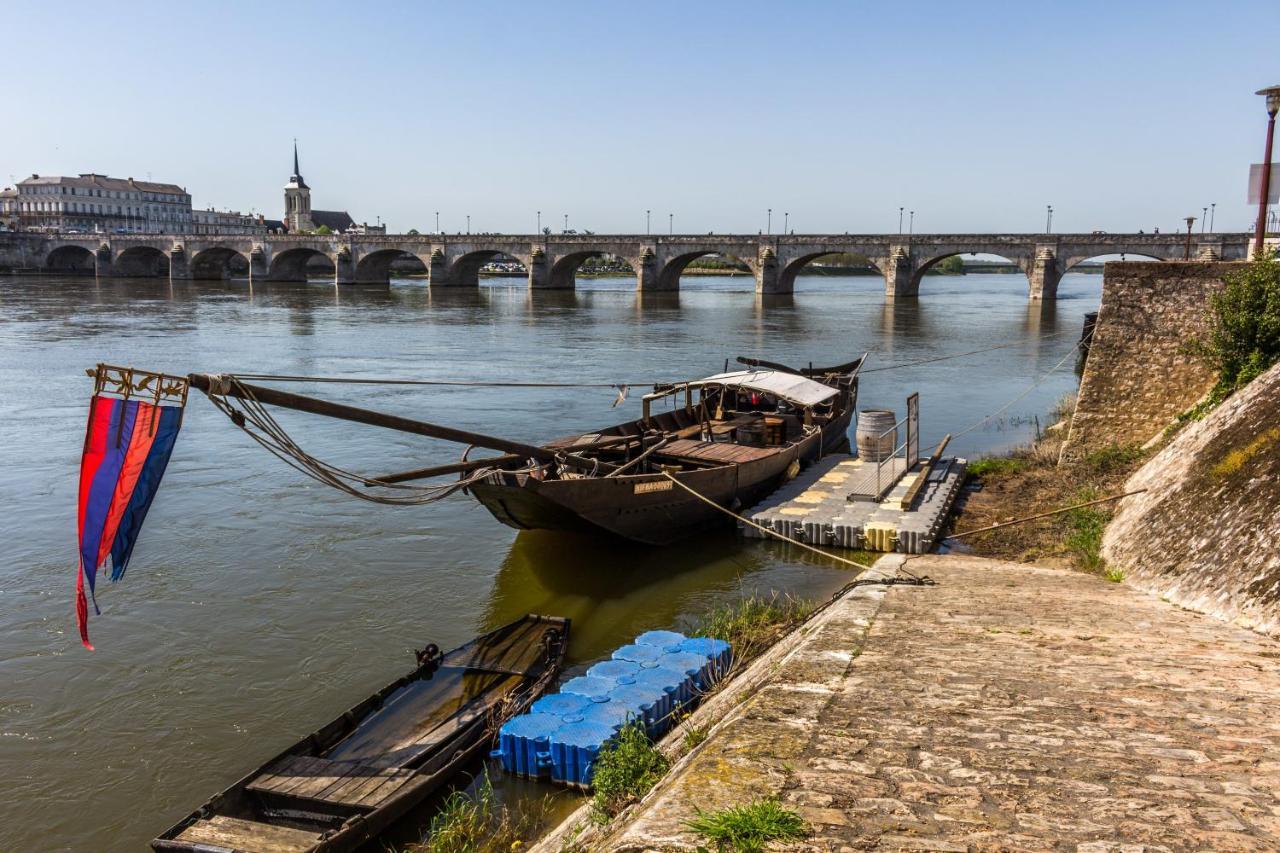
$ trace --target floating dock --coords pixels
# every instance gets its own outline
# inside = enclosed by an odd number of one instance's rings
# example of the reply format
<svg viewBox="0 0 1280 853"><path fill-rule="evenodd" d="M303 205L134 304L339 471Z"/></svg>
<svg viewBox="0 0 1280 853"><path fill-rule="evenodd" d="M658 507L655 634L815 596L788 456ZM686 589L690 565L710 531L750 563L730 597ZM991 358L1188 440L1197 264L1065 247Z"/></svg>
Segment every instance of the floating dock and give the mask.
<svg viewBox="0 0 1280 853"><path fill-rule="evenodd" d="M634 723L642 726L649 737L656 740L672 726L679 713L692 709L709 689L726 674L733 658L729 642L711 638L691 638L673 631L648 631L612 653L611 659L595 663L584 675L567 680L557 693L544 696L533 703L529 712L510 719L499 731L499 746L491 755L500 759L505 772L526 778L543 779L582 790L590 787L594 762L601 748L619 734L624 726Z"/></svg>
<svg viewBox="0 0 1280 853"><path fill-rule="evenodd" d="M813 545L921 554L931 550L963 482L967 460L957 457L941 458L930 467L924 460L907 470L905 458L887 460L877 477L877 464L849 455L831 455L815 463L764 501L743 514L746 519L787 537ZM738 525L746 537L767 538L767 534L747 524Z"/></svg>

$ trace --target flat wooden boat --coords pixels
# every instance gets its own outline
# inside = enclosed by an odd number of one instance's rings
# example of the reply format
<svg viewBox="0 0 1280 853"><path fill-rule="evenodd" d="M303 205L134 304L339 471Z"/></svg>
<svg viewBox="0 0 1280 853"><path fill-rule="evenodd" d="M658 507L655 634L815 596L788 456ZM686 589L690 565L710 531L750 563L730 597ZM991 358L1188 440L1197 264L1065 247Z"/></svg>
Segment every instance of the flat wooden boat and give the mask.
<svg viewBox="0 0 1280 853"><path fill-rule="evenodd" d="M518 459L493 468L487 476L466 489L500 521L518 529L551 529L608 534L651 545L667 545L708 526L731 524L732 519L671 481L666 474L722 507L736 510L758 502L803 467L844 444L857 403L858 375L865 357L834 367L797 369L755 359L738 358L746 369L660 386L644 397L643 417L584 435L572 435L547 444L547 448L574 448L574 459L536 462ZM671 402L669 410L654 413L654 405Z"/></svg>
<svg viewBox="0 0 1280 853"><path fill-rule="evenodd" d="M306 851L350 851L376 836L397 818L448 783L460 769L487 752L504 721L526 710L556 678L568 645L569 619L530 615L442 654L433 645L418 654L419 666L266 763L213 798L152 842L154 850L208 853L302 853Z"/></svg>

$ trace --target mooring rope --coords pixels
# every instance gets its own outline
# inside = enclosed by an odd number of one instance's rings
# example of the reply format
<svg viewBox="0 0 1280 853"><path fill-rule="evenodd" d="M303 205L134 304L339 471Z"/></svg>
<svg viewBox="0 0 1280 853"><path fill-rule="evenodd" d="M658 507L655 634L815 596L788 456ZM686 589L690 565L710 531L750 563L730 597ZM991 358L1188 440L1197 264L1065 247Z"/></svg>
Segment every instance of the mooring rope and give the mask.
<svg viewBox="0 0 1280 853"><path fill-rule="evenodd" d="M863 370L863 374L889 371L975 355L1023 345L1025 341L1018 341L964 352L945 355ZM1064 331L1043 336L1037 340L1048 340L1077 333L1073 331Z"/></svg>
<svg viewBox="0 0 1280 853"><path fill-rule="evenodd" d="M669 480L694 497L721 512L768 535L811 552L862 571L867 570L868 566L813 546L780 533L757 523L722 506L679 480L664 469L661 473ZM899 568L914 582L930 584L933 582L925 576L918 576Z"/></svg>

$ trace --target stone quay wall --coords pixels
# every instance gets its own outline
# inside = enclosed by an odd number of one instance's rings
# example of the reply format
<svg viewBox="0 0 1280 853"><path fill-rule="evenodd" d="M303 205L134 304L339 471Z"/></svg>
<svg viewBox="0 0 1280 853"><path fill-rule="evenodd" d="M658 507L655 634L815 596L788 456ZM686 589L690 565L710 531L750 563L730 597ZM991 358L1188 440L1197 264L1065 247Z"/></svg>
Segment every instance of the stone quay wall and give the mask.
<svg viewBox="0 0 1280 853"><path fill-rule="evenodd" d="M1075 411L1062 452L1063 460L1077 459L1092 450L1111 445L1144 444L1157 437L1181 413L1195 405L1215 385L1215 373L1208 365L1188 352L1187 342L1208 333L1210 318L1209 297L1222 289L1224 276L1242 264L1226 262L1106 263L1101 305Z"/></svg>
<svg viewBox="0 0 1280 853"><path fill-rule="evenodd" d="M1280 417L1280 368L1278 364L1236 393L1203 420L1189 425L1126 482L1126 490L1147 489L1144 493L1123 500L1103 539L1103 554L1110 565L1124 570L1127 581L1178 605L1280 638Z"/></svg>

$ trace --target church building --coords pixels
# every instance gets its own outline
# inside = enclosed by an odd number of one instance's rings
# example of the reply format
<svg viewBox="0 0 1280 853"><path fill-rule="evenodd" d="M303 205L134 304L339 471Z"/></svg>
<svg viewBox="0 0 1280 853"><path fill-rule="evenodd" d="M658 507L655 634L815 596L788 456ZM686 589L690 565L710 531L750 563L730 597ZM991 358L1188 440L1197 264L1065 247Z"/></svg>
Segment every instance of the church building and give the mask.
<svg viewBox="0 0 1280 853"><path fill-rule="evenodd" d="M385 233L385 226L370 226L366 223L357 224L346 211L313 210L311 206L311 191L300 173L297 145L295 139L293 172L284 188L285 198L284 229L291 233L310 232L325 226L332 233Z"/></svg>

